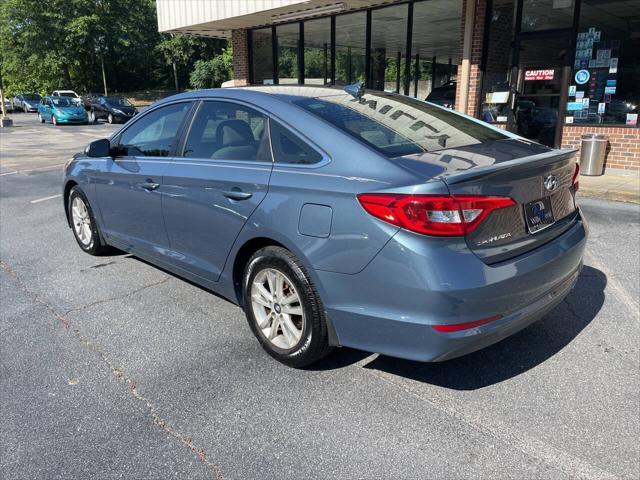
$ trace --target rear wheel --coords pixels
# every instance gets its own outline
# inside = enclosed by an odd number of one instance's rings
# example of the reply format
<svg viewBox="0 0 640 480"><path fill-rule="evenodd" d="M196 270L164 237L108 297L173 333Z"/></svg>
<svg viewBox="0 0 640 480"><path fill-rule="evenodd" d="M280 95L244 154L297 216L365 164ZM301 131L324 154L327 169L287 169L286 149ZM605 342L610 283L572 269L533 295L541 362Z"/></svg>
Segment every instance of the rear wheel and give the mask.
<svg viewBox="0 0 640 480"><path fill-rule="evenodd" d="M73 232L77 242L82 250L91 255L100 255L108 251L110 248L103 244L100 237L93 212L85 195L78 186L74 186L70 193L68 201L68 207L69 216Z"/></svg>
<svg viewBox="0 0 640 480"><path fill-rule="evenodd" d="M264 349L272 356L281 362L293 367L304 367L317 361L329 353L327 325L321 300L302 263L289 251L280 247L271 246L262 249L255 253L248 262L243 279L244 308L250 327Z"/></svg>

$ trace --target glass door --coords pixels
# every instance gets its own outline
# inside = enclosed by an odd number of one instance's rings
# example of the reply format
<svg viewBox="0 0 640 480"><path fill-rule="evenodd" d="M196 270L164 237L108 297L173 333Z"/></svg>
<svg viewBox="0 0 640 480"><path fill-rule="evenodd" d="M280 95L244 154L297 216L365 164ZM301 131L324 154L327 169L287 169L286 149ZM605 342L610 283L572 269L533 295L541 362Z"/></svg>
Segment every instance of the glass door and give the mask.
<svg viewBox="0 0 640 480"><path fill-rule="evenodd" d="M567 62L569 58L570 42L568 36L563 35L554 37L535 35L534 38L521 37L517 44L517 63L513 77L516 84L509 117L509 129L515 133L549 146L558 147L561 139L562 120L566 111L565 107L567 94L565 86L568 81L569 67Z"/></svg>

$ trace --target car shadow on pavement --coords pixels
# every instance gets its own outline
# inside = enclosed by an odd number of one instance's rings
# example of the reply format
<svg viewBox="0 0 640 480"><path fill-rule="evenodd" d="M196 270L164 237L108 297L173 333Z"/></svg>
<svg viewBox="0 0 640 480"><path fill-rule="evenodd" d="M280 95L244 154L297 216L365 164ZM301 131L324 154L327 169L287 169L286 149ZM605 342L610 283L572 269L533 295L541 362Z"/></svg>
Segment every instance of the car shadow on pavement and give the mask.
<svg viewBox="0 0 640 480"><path fill-rule="evenodd" d="M514 335L480 351L465 356L439 363L423 363L398 359L380 355L364 366L364 368L375 369L414 380L457 390L473 390L501 382L525 372L543 362L562 350L596 317L604 302L604 292L607 282L607 276L599 270L585 266L580 274L577 284L564 301L542 319ZM331 369L355 363L368 355L348 349L341 349L318 366L319 369Z"/></svg>

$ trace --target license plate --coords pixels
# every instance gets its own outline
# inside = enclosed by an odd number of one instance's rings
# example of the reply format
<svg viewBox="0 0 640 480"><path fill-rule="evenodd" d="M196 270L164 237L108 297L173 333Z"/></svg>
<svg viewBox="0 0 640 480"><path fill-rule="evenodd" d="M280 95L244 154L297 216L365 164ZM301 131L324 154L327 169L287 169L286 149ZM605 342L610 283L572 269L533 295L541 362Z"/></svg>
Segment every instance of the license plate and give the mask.
<svg viewBox="0 0 640 480"><path fill-rule="evenodd" d="M542 230L552 225L555 221L551 205L551 201L549 197L545 197L529 203L525 205L525 218L529 232L533 234Z"/></svg>

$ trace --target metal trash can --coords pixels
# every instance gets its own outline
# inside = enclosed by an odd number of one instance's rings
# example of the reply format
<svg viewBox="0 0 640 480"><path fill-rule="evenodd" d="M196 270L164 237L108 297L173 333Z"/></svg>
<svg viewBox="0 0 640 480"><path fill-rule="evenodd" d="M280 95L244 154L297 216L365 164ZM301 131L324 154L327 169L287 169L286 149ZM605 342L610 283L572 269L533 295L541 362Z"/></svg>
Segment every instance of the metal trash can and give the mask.
<svg viewBox="0 0 640 480"><path fill-rule="evenodd" d="M582 135L581 140L580 167L580 173L583 175L594 176L598 176L603 174L604 165L608 139L607 135L591 133L593 134L588 134Z"/></svg>

